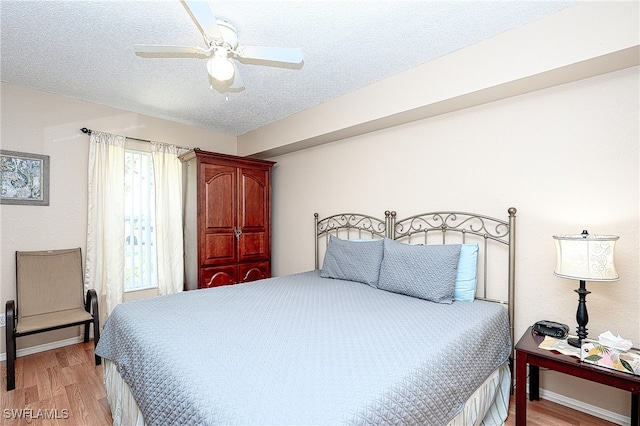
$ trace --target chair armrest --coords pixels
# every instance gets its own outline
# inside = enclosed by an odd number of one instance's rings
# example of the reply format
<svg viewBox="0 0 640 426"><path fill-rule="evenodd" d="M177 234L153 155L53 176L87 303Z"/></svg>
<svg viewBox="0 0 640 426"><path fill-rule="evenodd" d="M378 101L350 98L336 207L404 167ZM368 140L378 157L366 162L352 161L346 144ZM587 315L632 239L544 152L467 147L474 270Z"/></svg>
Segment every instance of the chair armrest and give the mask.
<svg viewBox="0 0 640 426"><path fill-rule="evenodd" d="M16 315L15 306L15 301L13 300L8 300L6 303L6 307L5 311L6 315L6 323L5 323L7 328L12 327L10 328L15 329L15 313Z"/></svg>
<svg viewBox="0 0 640 426"><path fill-rule="evenodd" d="M86 296L85 305L85 310L93 315L97 315L98 313L98 299L96 291L93 289L89 289L87 292Z"/></svg>

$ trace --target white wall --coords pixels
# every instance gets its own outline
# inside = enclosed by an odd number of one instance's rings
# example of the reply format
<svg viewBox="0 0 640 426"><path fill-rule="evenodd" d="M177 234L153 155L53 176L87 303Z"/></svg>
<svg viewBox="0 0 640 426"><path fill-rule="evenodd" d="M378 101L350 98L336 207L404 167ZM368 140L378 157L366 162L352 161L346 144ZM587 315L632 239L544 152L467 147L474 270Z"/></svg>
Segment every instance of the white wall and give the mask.
<svg viewBox="0 0 640 426"><path fill-rule="evenodd" d="M553 276L555 251L552 235L582 232L615 234L621 236L616 248L616 263L621 279L614 283L588 283L589 332L592 337L608 329L640 343L640 277L639 252L640 190L639 67L624 70L444 115L271 158L278 163L274 170L273 195L273 271L275 276L313 269L313 212L325 216L342 212L359 212L383 217L385 209L397 210L399 217L435 210L459 210L483 213L506 219L509 206L517 207L516 335L520 336L528 326L541 319L551 319L575 326L578 282ZM557 373L544 372L541 376L541 387L628 416L630 407L628 393L579 382L562 387Z"/></svg>
<svg viewBox="0 0 640 426"><path fill-rule="evenodd" d="M89 136L79 131L82 127L134 137L231 154L236 154L236 141L235 137L95 104L88 103L60 96L11 85L3 82L0 86L1 104L1 132L0 147L4 150L24 152L50 156L50 206L0 205L0 284L0 312L4 313L6 300L15 299L15 251L81 247L84 255L86 246L87 206L87 168L89 144ZM74 328L19 338L18 349L63 339L78 333ZM5 328L1 328L0 353L5 351Z"/></svg>

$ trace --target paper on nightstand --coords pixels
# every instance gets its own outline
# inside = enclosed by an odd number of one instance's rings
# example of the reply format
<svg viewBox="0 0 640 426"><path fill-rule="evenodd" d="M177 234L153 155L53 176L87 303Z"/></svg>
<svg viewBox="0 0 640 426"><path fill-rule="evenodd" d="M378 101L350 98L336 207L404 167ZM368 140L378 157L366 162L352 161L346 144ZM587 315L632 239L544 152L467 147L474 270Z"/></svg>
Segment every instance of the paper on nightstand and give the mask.
<svg viewBox="0 0 640 426"><path fill-rule="evenodd" d="M569 356L580 357L580 348L574 347L568 344L567 339L557 339L550 336L545 336L545 339L539 344L539 348L547 350L553 350Z"/></svg>
<svg viewBox="0 0 640 426"><path fill-rule="evenodd" d="M612 334L611 331L607 331L599 335L599 343L604 346L611 348L617 349L623 351L628 351L633 345L631 341L623 338L619 335L617 337Z"/></svg>

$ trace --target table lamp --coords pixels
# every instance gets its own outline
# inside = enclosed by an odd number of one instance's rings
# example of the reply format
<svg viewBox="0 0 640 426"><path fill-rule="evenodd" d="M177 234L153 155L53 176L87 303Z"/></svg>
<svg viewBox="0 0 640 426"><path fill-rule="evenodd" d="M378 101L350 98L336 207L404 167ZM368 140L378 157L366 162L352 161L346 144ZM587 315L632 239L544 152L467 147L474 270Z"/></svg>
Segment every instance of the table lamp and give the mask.
<svg viewBox="0 0 640 426"><path fill-rule="evenodd" d="M575 347L581 347L582 342L587 336L587 330L588 316L586 304L586 295L590 293L586 288L586 281L615 281L619 279L614 263L614 246L619 237L612 235L590 235L585 229L582 234L574 235L554 235L557 253L557 261L554 275L565 278L576 279L580 281L580 287L574 291L578 293L579 297L576 319L578 324L577 331L578 339L572 338L568 339L568 343Z"/></svg>

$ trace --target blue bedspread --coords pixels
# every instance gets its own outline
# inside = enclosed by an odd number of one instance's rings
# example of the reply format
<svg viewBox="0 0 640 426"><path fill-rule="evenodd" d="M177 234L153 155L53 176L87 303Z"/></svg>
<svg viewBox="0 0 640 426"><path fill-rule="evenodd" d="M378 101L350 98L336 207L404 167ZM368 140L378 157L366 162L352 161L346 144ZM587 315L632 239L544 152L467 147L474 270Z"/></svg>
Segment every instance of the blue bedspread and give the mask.
<svg viewBox="0 0 640 426"><path fill-rule="evenodd" d="M113 361L134 395L148 425L202 425L235 424L272 425L397 424L434 425L445 424L457 414L474 390L498 367L508 359L511 346L506 308L497 304L479 301L439 304L372 288L364 284L318 277L319 271L303 273L245 284L192 291L119 304L107 320L96 353Z"/></svg>

